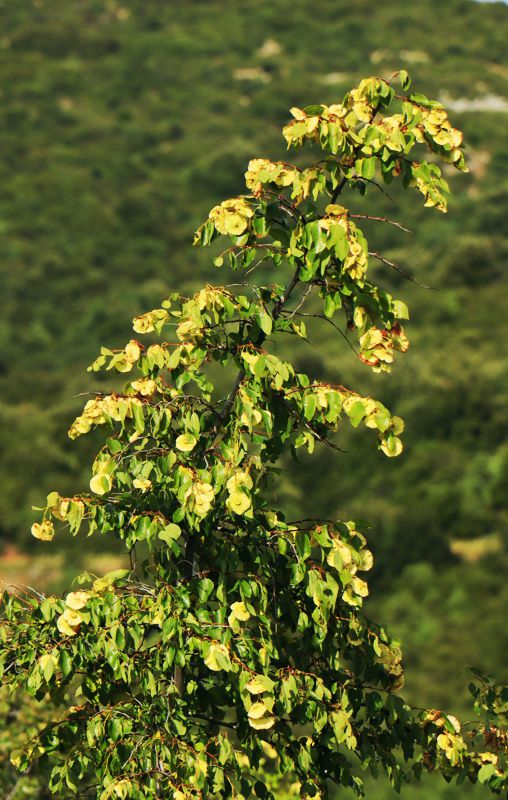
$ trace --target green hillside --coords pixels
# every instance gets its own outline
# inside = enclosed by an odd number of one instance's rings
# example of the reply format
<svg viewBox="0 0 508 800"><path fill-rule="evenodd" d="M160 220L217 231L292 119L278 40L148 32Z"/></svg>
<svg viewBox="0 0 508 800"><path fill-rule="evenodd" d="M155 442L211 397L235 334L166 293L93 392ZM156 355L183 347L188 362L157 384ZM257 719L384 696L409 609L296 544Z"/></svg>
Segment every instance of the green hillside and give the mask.
<svg viewBox="0 0 508 800"><path fill-rule="evenodd" d="M0 286L2 301L0 334L0 544L27 548L33 559L48 555L47 546L30 538L31 505L41 505L48 491L73 492L88 485L84 466L94 442L70 443L65 432L86 398L76 396L104 384L85 370L103 344L122 347L131 334L130 319L171 291L187 292L204 280L221 282L206 252L191 248L192 232L215 203L244 189L242 177L251 156L286 157L280 130L290 107L337 100L354 82L368 74L387 76L403 66L411 73L415 90L441 97L468 144L469 176L462 177L445 220L409 200L380 194L353 203L372 214L397 219L414 234L370 223L370 247L403 267L418 283L380 263L376 271L386 289L396 289L414 311L409 329L411 347L389 378L371 375L360 362L353 369L342 339L327 326L315 324L318 349L298 351L305 370L371 391L406 420L405 455L390 462L371 450L366 437L343 435L344 454L322 452L319 469L304 458L286 469L278 491L296 514L368 519L377 566L374 577L376 610L402 639L406 655L408 697L415 702L465 711L469 677L461 668L472 663L508 681L505 573L508 566L508 377L505 352L508 339L508 294L506 287L508 192L507 122L508 118L508 7L500 3L479 4L468 0L427 0L423 3L328 0L174 0L164 3L153 0L26 0L22 3L0 3L0 86L2 105L0 132ZM432 784L416 797L459 797L459 790ZM385 800L378 787L369 797Z"/></svg>

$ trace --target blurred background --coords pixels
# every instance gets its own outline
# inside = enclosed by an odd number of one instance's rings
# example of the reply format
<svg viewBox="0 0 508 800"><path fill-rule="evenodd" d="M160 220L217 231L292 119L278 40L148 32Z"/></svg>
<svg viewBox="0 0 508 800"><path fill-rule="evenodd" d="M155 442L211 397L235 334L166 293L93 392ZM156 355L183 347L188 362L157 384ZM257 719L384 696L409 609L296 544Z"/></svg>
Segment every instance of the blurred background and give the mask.
<svg viewBox="0 0 508 800"><path fill-rule="evenodd" d="M340 437L346 453L323 452L286 470L278 492L296 515L367 519L376 563L371 586L370 613L388 624L405 649L406 697L417 706L441 707L470 719L468 664L508 681L508 581L508 376L507 372L508 294L506 290L508 193L508 5L467 0L427 0L423 2L350 0L0 0L0 299L0 519L1 579L59 591L82 566L105 572L122 559L111 542L56 540L51 546L31 538L32 506L42 505L50 489L69 495L88 486L90 459L100 439L69 441L66 431L85 401L78 393L111 386L111 380L85 372L102 344L118 348L131 337L131 317L157 305L169 291L191 292L203 283L227 280L211 263L210 252L191 248L192 234L211 206L244 190L243 174L250 157L287 158L280 130L291 106L335 102L358 80L373 73L387 78L400 67L411 72L414 90L443 100L455 125L465 131L470 174L449 177L455 194L447 217L425 208L414 193L371 196L361 208L397 219L414 234L382 226L368 229L372 248L397 261L430 290L422 288L384 267L374 267L381 284L409 303L411 348L389 375L371 375L326 327L315 329L316 347L288 353L304 369L375 395L406 420L405 454L391 462L373 448L368 432ZM423 799L482 795L482 790L427 781L405 793ZM393 797L382 781L368 788L371 800Z"/></svg>

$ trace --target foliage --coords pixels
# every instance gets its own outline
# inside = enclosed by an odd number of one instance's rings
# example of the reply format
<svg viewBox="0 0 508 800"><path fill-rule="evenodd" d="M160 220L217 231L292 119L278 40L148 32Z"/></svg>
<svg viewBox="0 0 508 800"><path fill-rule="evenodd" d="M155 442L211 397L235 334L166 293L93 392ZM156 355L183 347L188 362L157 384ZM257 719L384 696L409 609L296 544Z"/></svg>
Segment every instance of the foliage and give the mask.
<svg viewBox="0 0 508 800"><path fill-rule="evenodd" d="M371 65L386 75L402 63L409 64L424 92L436 95L443 90L464 104L459 121L468 133L471 172L454 199L454 216L439 225L404 206L403 224L418 231L417 242L388 229L377 232L384 250L439 292L407 287L407 296L419 321L416 341L425 340L425 360L413 347L404 370L395 369L389 387L360 375L362 390L397 408L411 433L411 445L396 468L380 470L381 455L362 444L350 453L338 480L323 462L324 479L306 491L317 470L304 465L291 473L290 502L305 517L307 496L318 492L331 517L351 513L368 517L376 536L377 580L389 581L411 560L450 561L448 537L482 535L486 529L506 537L506 520L501 499L506 482L506 453L502 443L508 386L499 346L506 336L506 299L498 278L507 255L505 237L507 163L502 110L468 111L467 102L490 96L506 102L506 6L457 0L418 4L409 18L401 0L390 0L372 12L368 0L310 0L185 2L175 15L172 5L138 0L69 3L61 0L5 4L0 59L5 124L0 132L3 188L0 205L2 309L0 373L0 421L3 458L0 467L0 540L19 542L40 554L30 537L30 503L38 505L53 485L68 493L87 485L83 462L65 440L65 427L80 405L79 392L103 388L100 375L81 376L74 365L88 363L103 340L117 346L124 340L120 322L165 293L168 279L184 293L193 292L205 273L205 260L185 247L194 225L217 196L241 192L239 174L253 153L269 151L284 159L276 128L283 108L321 96L330 104ZM333 328L319 340L322 352L306 356L305 370L332 377L337 367L327 355ZM393 203L380 193L367 201L374 215L393 216ZM400 278L393 270L382 278L396 292ZM442 340L447 342L448 359L442 359ZM226 131L235 117L235 135ZM468 241L455 233L468 229Z"/></svg>
<svg viewBox="0 0 508 800"><path fill-rule="evenodd" d="M81 587L64 596L5 595L1 661L8 684L41 699L47 695L64 709L13 757L18 769L39 769L53 793L106 798L272 797L279 781L289 778L299 797L328 797L330 782L362 793L362 770L385 770L396 789L407 775L435 769L448 779L479 781L497 792L508 784L502 758L477 749L486 731L465 732L456 719L438 710L414 711L396 694L403 681L399 644L361 612L368 589L364 576L374 561L358 523L322 519L290 520L276 504L277 461L285 449L313 451L317 441L336 449L334 435L342 420L377 431L379 449L389 458L401 454L403 422L380 402L341 385L317 381L278 356L276 343L285 334L307 342L304 305L315 294L323 317L335 324L339 312L361 361L375 372L389 372L395 355L409 347L401 322L408 317L407 307L367 278L370 250L357 218L337 201L346 189L363 196L372 183L397 179L421 192L427 205L446 212L448 187L436 159L464 170L461 133L451 126L443 106L419 94L408 94L409 78L403 69L396 76L404 94L383 78L366 78L338 104L294 108L283 133L290 147L309 142L321 152L309 167L254 158L247 167L247 193L217 204L196 233L195 244L206 246L223 236L228 240L213 262L244 272L236 284L203 287L188 299L173 294L158 308L134 318L134 333L151 337L146 346L133 337L121 350L104 348L90 369L130 374L124 390L95 394L70 428L71 439L106 425L110 430L93 464L89 495L49 494L42 520L31 527L34 538L51 542L58 526L119 539L131 555L133 569L77 578ZM232 379L232 389L223 397L221 374ZM137 567L137 548L148 548L149 556Z"/></svg>

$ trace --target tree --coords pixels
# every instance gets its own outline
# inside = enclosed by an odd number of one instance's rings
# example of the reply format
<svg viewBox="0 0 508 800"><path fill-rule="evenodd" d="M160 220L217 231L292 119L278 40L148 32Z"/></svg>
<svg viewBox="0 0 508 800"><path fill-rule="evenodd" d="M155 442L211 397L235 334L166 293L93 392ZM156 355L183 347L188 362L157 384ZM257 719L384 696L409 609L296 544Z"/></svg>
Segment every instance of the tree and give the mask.
<svg viewBox="0 0 508 800"><path fill-rule="evenodd" d="M7 683L60 706L54 715L14 758L15 766L47 774L50 789L60 797L183 798L304 797L326 797L332 783L362 791L362 769L385 770L396 788L407 775L435 769L449 779L479 778L495 791L508 785L506 772L494 753L477 751L475 737L487 736L482 726L466 736L455 719L437 710L415 711L397 694L403 682L400 648L384 629L364 616L361 603L369 591L365 576L374 561L357 523L316 519L291 521L274 504L279 458L285 450L314 449L316 442L339 450L335 435L342 420L376 431L379 447L389 458L401 454L403 422L378 401L340 385L313 380L277 355L276 342L286 334L308 342L305 318L317 314L334 326L371 370L388 372L396 354L409 346L401 322L408 317L407 306L367 279L369 256L398 267L370 249L356 220L369 215L353 214L337 202L346 189L363 195L369 187L398 178L422 192L426 204L445 212L448 188L436 160L465 169L461 133L452 127L442 105L409 91L409 78L403 70L397 74L403 96L385 79L368 78L336 105L292 109L293 120L282 131L290 147L313 143L320 155L310 167L254 158L246 174L247 194L220 202L197 232L195 244L205 246L224 236L227 246L213 261L243 273L237 284L204 287L188 300L174 293L159 307L134 319L134 332L149 337L146 346L133 337L120 352L104 348L90 369L110 369L130 376L123 392L95 395L68 432L73 439L101 425L110 430L94 462L89 494L66 498L52 491L33 536L53 540L55 519L75 534L85 525L89 535L116 536L130 553L132 568L97 577L82 574L66 597L5 594L1 661ZM323 311L303 311L314 295ZM416 160L416 153L427 148L431 160ZM138 565L139 548L147 557ZM345 318L345 331L335 320Z"/></svg>

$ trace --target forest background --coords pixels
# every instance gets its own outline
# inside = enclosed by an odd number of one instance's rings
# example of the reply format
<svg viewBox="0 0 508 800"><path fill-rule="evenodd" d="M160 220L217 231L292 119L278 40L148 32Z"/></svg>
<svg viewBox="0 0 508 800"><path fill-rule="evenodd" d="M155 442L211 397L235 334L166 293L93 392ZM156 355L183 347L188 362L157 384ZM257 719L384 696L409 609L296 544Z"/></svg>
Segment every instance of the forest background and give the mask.
<svg viewBox="0 0 508 800"><path fill-rule="evenodd" d="M0 1L0 297L0 541L3 581L59 590L80 565L102 572L120 563L112 540L105 553L90 542L61 540L49 546L30 537L31 505L43 505L48 490L72 494L89 483L86 469L95 441L71 443L65 431L85 400L78 394L115 385L113 380L85 372L101 345L122 346L132 318L175 289L185 294L216 278L209 253L191 249L192 233L213 205L243 191L242 175L250 157L285 158L285 144L279 132L291 106L336 102L351 85L369 73L387 77L401 67L412 73L414 89L443 99L454 124L465 131L470 174L461 180L445 220L392 192L354 201L370 213L395 218L415 234L373 224L368 232L373 246L431 289L423 288L380 264L382 284L409 303L411 348L389 378L352 365L340 336L325 325L316 328L317 348L297 366L314 376L341 376L364 392L372 392L406 420L405 454L390 462L369 447L368 434L342 435L342 455L286 464L277 490L294 515L368 519L375 562L370 611L400 637L405 653L407 698L417 705L442 708L470 719L467 664L508 681L506 610L508 606L508 377L506 366L508 295L506 288L508 193L508 8L500 3L479 4L468 0L426 0L418 3L329 0L170 0L37 0L12 3ZM484 795L483 791L429 783L406 791L422 799ZM371 800L392 797L385 784L372 787Z"/></svg>

